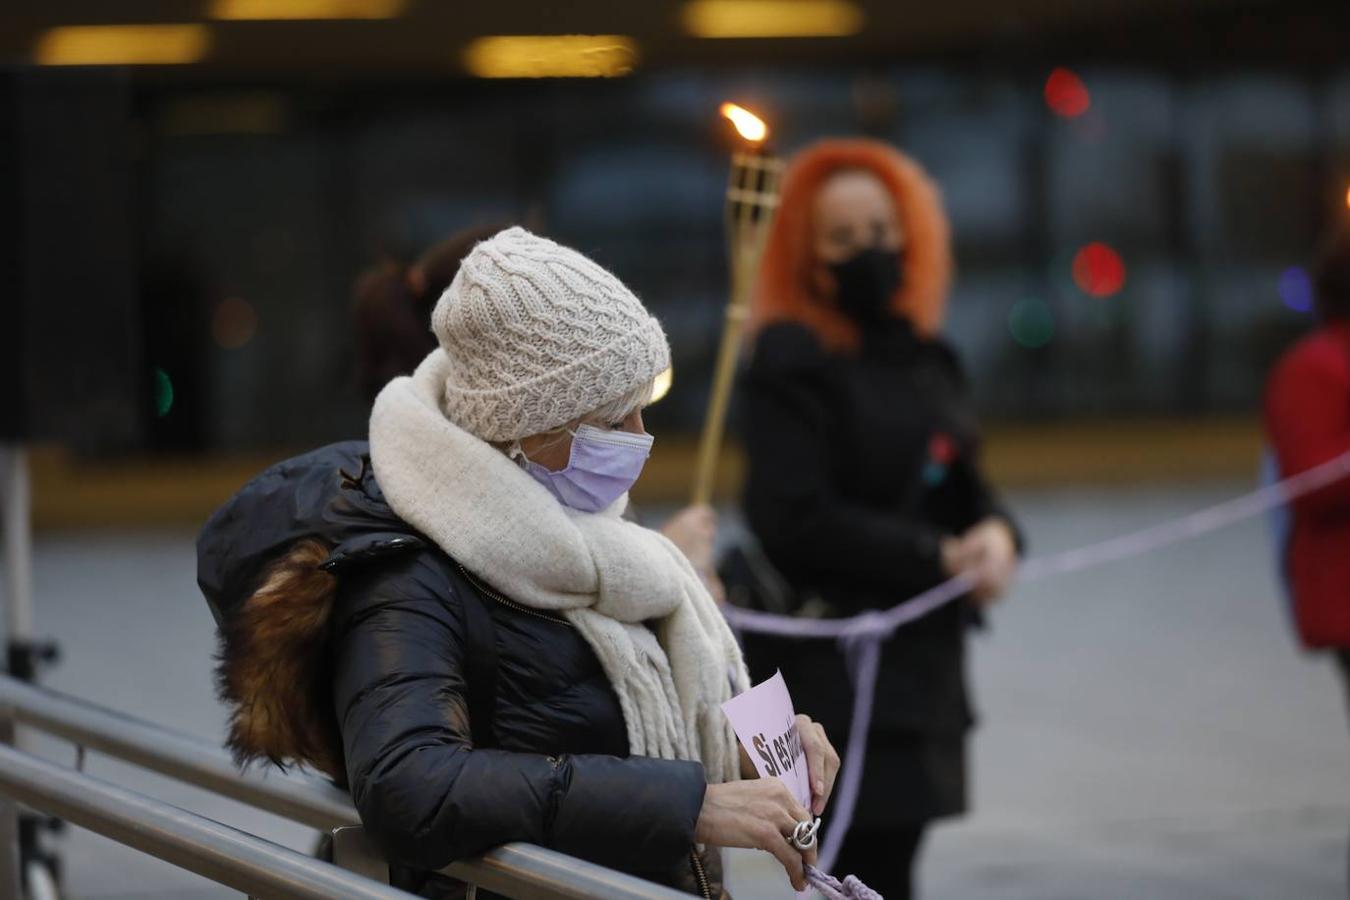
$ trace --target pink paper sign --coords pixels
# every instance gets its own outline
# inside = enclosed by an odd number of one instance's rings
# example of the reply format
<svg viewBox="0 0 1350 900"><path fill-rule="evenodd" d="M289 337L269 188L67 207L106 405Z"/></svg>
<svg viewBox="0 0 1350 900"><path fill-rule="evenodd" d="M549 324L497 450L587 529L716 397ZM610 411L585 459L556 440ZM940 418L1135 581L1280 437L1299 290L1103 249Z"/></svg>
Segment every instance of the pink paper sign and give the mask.
<svg viewBox="0 0 1350 900"><path fill-rule="evenodd" d="M761 777L775 776L781 779L805 808L810 809L811 796L807 763L795 722L795 714L790 695L780 672L776 672L774 676L721 705Z"/></svg>

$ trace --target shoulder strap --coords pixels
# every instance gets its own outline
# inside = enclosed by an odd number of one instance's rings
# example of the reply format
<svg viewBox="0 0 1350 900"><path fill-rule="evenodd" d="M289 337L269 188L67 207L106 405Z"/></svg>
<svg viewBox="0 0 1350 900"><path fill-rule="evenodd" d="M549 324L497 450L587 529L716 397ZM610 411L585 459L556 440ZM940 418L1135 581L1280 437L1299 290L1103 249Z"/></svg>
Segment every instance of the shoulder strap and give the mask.
<svg viewBox="0 0 1350 900"><path fill-rule="evenodd" d="M492 747L496 745L492 725L495 708L498 657L496 645L496 630L491 615L478 591L466 577L462 582L467 589L460 592L466 629L466 654L470 724L474 745L480 747Z"/></svg>

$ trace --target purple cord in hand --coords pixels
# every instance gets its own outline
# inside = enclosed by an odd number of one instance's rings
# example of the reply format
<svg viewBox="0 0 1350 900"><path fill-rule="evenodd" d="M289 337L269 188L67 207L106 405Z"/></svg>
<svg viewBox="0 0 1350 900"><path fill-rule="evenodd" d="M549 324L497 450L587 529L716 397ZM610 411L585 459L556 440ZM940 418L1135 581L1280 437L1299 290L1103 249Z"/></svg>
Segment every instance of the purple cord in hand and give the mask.
<svg viewBox="0 0 1350 900"><path fill-rule="evenodd" d="M841 881L813 866L807 865L805 871L809 884L829 900L884 900L882 895L863 884L856 876L848 875Z"/></svg>

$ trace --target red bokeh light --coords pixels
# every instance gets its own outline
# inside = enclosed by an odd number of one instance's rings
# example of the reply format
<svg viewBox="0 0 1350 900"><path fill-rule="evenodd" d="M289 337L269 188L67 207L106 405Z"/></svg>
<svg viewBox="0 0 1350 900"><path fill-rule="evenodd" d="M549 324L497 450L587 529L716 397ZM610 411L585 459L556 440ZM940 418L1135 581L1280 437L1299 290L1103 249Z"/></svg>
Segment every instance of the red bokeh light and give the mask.
<svg viewBox="0 0 1350 900"><path fill-rule="evenodd" d="M1072 274L1075 284L1085 293L1093 297L1104 298L1119 292L1125 283L1126 267L1120 255L1109 245L1099 242L1095 242L1082 247L1075 256L1072 265Z"/></svg>
<svg viewBox="0 0 1350 900"><path fill-rule="evenodd" d="M1053 70L1047 79L1044 89L1044 97L1049 108L1057 115L1068 118L1075 118L1087 112L1090 107L1090 95L1084 83L1078 75L1069 69L1060 67Z"/></svg>

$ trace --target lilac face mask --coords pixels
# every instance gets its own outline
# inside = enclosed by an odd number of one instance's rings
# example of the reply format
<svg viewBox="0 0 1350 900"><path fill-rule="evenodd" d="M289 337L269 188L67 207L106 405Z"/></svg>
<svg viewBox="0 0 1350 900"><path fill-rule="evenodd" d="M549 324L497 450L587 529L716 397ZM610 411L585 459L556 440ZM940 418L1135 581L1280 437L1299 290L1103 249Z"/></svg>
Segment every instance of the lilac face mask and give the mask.
<svg viewBox="0 0 1350 900"><path fill-rule="evenodd" d="M632 487L641 473L654 442L652 435L604 429L583 423L574 433L568 464L563 470L553 471L527 458L522 451L516 451L530 475L547 489L565 506L584 512L597 512L608 507Z"/></svg>

